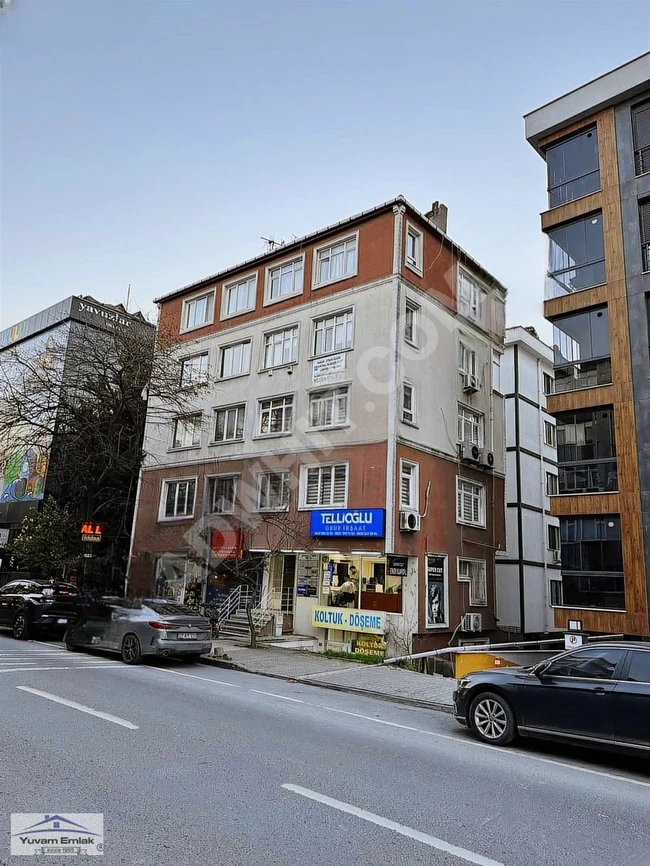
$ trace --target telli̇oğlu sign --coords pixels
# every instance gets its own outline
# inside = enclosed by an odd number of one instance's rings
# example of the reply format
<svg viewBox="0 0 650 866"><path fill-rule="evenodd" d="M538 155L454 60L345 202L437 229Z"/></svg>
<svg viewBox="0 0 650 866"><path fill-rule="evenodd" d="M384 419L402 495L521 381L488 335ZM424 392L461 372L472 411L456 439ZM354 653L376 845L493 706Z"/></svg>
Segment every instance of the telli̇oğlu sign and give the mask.
<svg viewBox="0 0 650 866"><path fill-rule="evenodd" d="M339 608L323 606L315 606L312 611L312 625L317 628L325 628L374 634L383 634L386 630L386 624L385 613L376 611Z"/></svg>
<svg viewBox="0 0 650 866"><path fill-rule="evenodd" d="M385 513L384 509L319 509L311 512L310 527L310 536L315 537L361 537L382 538L384 534L384 521Z"/></svg>

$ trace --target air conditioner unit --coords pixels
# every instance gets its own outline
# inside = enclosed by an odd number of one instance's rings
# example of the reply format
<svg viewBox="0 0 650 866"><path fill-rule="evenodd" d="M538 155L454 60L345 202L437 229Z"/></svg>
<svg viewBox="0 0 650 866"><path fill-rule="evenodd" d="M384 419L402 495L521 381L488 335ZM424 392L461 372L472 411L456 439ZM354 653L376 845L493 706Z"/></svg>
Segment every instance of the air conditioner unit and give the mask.
<svg viewBox="0 0 650 866"><path fill-rule="evenodd" d="M495 460L493 452L483 449L485 450L481 450L480 461L479 461L482 466L489 469L493 468Z"/></svg>
<svg viewBox="0 0 650 866"><path fill-rule="evenodd" d="M420 516L417 512L407 511L400 511L399 516L399 522L400 530L410 532L419 531L421 526L421 520Z"/></svg>
<svg viewBox="0 0 650 866"><path fill-rule="evenodd" d="M482 614L470 613L464 615L461 624L461 631L466 632L480 632L483 628L483 618Z"/></svg>
<svg viewBox="0 0 650 866"><path fill-rule="evenodd" d="M475 393L479 390L480 386L478 377L474 374L468 373L464 373L462 383L462 389L464 393Z"/></svg>
<svg viewBox="0 0 650 866"><path fill-rule="evenodd" d="M463 441L458 445L460 459L464 461L475 463L479 463L482 451L477 444L468 441Z"/></svg>

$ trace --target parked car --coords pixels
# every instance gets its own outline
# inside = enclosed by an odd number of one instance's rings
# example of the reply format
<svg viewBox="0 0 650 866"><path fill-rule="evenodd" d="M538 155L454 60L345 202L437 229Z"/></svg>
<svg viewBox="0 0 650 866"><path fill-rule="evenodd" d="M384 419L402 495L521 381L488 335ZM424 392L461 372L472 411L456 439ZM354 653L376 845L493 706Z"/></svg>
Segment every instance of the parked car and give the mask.
<svg viewBox="0 0 650 866"><path fill-rule="evenodd" d="M26 639L37 633L50 634L60 637L64 634L70 619L74 614L78 591L76 587L70 583L19 579L8 583L0 588L0 628L10 628L15 639Z"/></svg>
<svg viewBox="0 0 650 866"><path fill-rule="evenodd" d="M621 750L633 749L650 755L650 643L634 642L600 642L566 652L530 667L515 667L478 671L461 679L454 695L455 717L462 724L468 727L484 742L504 746L513 741L517 735L556 739L597 748Z"/></svg>
<svg viewBox="0 0 650 866"><path fill-rule="evenodd" d="M118 652L126 664L138 664L144 656L176 656L188 661L195 661L212 649L210 621L187 607L166 599L146 599L142 600L111 598L103 598L98 601L80 605L78 618L70 623L64 637L67 650L74 651L84 648L92 648Z"/></svg>

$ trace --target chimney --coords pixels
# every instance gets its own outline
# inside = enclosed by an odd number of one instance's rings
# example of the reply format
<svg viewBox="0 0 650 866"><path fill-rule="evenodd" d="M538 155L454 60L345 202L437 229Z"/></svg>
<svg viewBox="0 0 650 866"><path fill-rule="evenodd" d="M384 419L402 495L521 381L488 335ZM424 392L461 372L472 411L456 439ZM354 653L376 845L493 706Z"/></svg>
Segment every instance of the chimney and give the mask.
<svg viewBox="0 0 650 866"><path fill-rule="evenodd" d="M446 234L447 232L447 226L448 210L447 206L437 201L432 204L431 210L425 214L425 217L441 231Z"/></svg>

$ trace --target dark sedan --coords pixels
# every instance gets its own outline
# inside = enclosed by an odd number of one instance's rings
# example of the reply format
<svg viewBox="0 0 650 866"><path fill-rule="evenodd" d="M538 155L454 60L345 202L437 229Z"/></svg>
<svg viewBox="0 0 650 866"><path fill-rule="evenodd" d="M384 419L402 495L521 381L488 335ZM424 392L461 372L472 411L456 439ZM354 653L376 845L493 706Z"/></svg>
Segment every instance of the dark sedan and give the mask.
<svg viewBox="0 0 650 866"><path fill-rule="evenodd" d="M0 628L10 628L14 638L25 640L37 633L45 633L62 636L65 631L69 621L75 614L75 604L78 594L77 587L68 583L19 579L6 584L0 588Z"/></svg>
<svg viewBox="0 0 650 866"><path fill-rule="evenodd" d="M516 667L479 671L462 678L454 695L455 717L485 742L497 745L507 745L518 735L557 739L605 749L633 749L650 755L650 643L618 642L601 642L563 653L531 667Z"/></svg>

